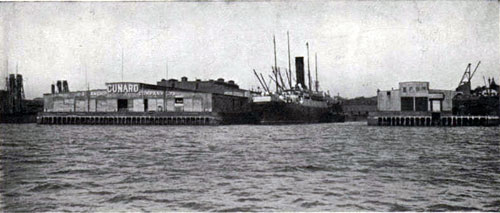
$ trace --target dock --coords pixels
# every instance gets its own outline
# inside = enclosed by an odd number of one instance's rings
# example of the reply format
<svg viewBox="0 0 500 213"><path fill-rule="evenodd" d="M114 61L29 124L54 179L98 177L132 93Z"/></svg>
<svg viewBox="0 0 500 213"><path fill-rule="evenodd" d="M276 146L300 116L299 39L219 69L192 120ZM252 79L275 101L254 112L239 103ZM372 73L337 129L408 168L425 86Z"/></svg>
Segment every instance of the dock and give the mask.
<svg viewBox="0 0 500 213"><path fill-rule="evenodd" d="M376 116L368 118L368 125L375 126L446 126L450 127L461 126L497 126L500 124L500 120L498 116L445 116L438 118L434 118L431 116Z"/></svg>
<svg viewBox="0 0 500 213"><path fill-rule="evenodd" d="M114 112L44 112L37 115L37 124L44 124L69 125L215 125L238 124L242 124L255 123L254 119L250 113L226 113L206 112L204 113L196 112Z"/></svg>
<svg viewBox="0 0 500 213"><path fill-rule="evenodd" d="M37 124L80 125L217 125L223 123L223 120L217 115L210 113L156 113L152 114L148 113L42 113L37 118Z"/></svg>

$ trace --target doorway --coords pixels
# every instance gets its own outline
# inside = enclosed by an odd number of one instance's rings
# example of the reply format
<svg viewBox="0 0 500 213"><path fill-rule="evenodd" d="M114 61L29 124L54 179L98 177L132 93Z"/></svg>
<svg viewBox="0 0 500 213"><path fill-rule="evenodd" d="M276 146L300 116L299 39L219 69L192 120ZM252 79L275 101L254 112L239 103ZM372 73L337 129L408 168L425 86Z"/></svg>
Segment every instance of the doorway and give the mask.
<svg viewBox="0 0 500 213"><path fill-rule="evenodd" d="M128 111L128 100L126 99L119 99L117 100L118 110L119 112Z"/></svg>

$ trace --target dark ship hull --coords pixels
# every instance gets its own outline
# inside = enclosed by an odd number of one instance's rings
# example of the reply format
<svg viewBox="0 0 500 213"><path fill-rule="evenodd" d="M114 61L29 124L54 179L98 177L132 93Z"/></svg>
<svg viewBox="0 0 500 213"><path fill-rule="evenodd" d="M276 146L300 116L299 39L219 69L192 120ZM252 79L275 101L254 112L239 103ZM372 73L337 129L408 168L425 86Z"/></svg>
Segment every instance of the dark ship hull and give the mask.
<svg viewBox="0 0 500 213"><path fill-rule="evenodd" d="M453 99L453 115L463 115L492 116L500 116L499 97L497 96L469 96L461 97L463 96L458 96Z"/></svg>
<svg viewBox="0 0 500 213"><path fill-rule="evenodd" d="M14 114L0 114L0 123L36 123L37 120L36 119L37 113L16 113Z"/></svg>
<svg viewBox="0 0 500 213"><path fill-rule="evenodd" d="M305 106L301 104L297 103L289 103L278 101L271 101L273 102L256 103L252 103L252 110L258 124L289 124L312 123L342 122L344 121L344 117L341 113L332 112L331 108L319 107Z"/></svg>

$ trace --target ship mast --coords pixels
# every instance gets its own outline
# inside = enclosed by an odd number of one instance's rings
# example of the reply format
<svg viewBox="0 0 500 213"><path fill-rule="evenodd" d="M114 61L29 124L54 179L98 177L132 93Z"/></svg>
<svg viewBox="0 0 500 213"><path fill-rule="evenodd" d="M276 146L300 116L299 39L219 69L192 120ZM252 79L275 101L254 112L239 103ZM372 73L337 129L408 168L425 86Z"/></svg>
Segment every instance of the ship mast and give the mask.
<svg viewBox="0 0 500 213"><path fill-rule="evenodd" d="M7 57L6 64L6 90L9 90L9 80L8 82L9 74L9 66L8 59Z"/></svg>
<svg viewBox="0 0 500 213"><path fill-rule="evenodd" d="M274 60L275 64L274 68L275 72L274 71L275 77L276 80L278 78L277 71L277 61L276 50L276 46L275 35L273 35L274 51ZM276 82L276 95L278 92L278 87L279 89L278 81L274 81Z"/></svg>
<svg viewBox="0 0 500 213"><path fill-rule="evenodd" d="M310 59L309 54L309 47L308 42L306 42L307 50L307 60L308 70L309 90L312 91L311 84L311 79L310 68L309 57Z"/></svg>
<svg viewBox="0 0 500 213"><path fill-rule="evenodd" d="M288 61L289 69L288 67L289 85L291 89L292 87L291 70L291 66L290 51L289 33L287 30L287 35L288 51Z"/></svg>
<svg viewBox="0 0 500 213"><path fill-rule="evenodd" d="M315 74L316 78L315 85L316 92L319 92L319 86L318 75L318 71L317 67L318 69L317 65L318 67L317 62L317 53L315 53Z"/></svg>

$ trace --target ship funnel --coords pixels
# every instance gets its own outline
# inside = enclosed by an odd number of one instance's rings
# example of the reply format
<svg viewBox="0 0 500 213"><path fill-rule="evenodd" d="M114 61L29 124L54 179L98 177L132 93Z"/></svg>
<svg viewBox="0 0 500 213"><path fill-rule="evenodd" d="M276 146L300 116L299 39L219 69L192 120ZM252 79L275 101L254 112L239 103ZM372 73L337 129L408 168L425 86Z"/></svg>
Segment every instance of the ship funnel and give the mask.
<svg viewBox="0 0 500 213"><path fill-rule="evenodd" d="M11 91L15 91L16 86L15 75L16 74L11 74L9 75L8 90Z"/></svg>
<svg viewBox="0 0 500 213"><path fill-rule="evenodd" d="M57 92L60 93L64 92L62 90L62 83L59 79L56 84L57 88Z"/></svg>
<svg viewBox="0 0 500 213"><path fill-rule="evenodd" d="M66 80L63 80L62 85L63 83L63 91L65 92L69 92L69 88L68 83Z"/></svg>
<svg viewBox="0 0 500 213"><path fill-rule="evenodd" d="M55 85L53 84L51 84L51 94L55 94L56 93L55 90Z"/></svg>
<svg viewBox="0 0 500 213"><path fill-rule="evenodd" d="M298 86L299 84L305 89L306 85L305 87L304 69L304 57L295 57L296 75L296 82Z"/></svg>

